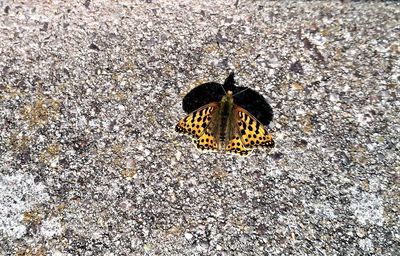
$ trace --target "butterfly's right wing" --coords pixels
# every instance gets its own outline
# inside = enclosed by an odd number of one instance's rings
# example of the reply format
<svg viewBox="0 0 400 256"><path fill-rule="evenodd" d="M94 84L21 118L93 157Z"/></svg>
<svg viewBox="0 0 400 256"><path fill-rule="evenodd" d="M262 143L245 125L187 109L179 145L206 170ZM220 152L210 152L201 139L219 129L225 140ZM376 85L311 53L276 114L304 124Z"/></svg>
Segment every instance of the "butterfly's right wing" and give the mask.
<svg viewBox="0 0 400 256"><path fill-rule="evenodd" d="M243 145L246 149L250 149L258 147L274 147L274 142L271 134L269 134L264 125L253 116L246 110L236 105L235 104L233 111L236 118L239 131Z"/></svg>
<svg viewBox="0 0 400 256"><path fill-rule="evenodd" d="M219 103L213 102L202 107L192 112L182 119L179 122L176 126L176 131L182 133L186 134L193 138L195 141L197 148L203 150L218 150L218 140L217 136L213 134L212 124L216 122L218 114Z"/></svg>
<svg viewBox="0 0 400 256"><path fill-rule="evenodd" d="M246 156L250 154L252 150L245 147L243 140L241 136L239 124L238 116L236 115L235 108L234 108L229 120L228 125L227 134L226 134L228 139L225 146L225 151L229 153L237 154L241 156Z"/></svg>

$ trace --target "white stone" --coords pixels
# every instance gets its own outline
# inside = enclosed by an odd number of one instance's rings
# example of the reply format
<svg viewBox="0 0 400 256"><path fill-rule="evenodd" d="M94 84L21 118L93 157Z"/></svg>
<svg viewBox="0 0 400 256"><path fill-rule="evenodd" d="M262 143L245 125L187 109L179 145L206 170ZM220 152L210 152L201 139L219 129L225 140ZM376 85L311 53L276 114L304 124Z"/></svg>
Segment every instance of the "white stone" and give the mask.
<svg viewBox="0 0 400 256"><path fill-rule="evenodd" d="M190 233L185 233L184 235L187 240L191 240L193 237L194 236Z"/></svg>

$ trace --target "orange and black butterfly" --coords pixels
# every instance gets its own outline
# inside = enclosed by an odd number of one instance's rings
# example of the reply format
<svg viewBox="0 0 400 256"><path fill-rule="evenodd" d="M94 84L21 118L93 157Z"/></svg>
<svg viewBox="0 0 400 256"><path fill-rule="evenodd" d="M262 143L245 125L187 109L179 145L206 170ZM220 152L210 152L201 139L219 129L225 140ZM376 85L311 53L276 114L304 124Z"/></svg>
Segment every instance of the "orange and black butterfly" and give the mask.
<svg viewBox="0 0 400 256"><path fill-rule="evenodd" d="M203 150L218 150L245 156L249 154L253 148L260 147L273 147L275 143L265 127L272 121L273 113L271 107L260 94L253 90L245 87L239 87L235 86L234 77L233 71L225 81L224 85L212 82L203 84L195 88L186 95L183 100L183 109L189 114L178 122L175 131L186 134L192 137L198 149Z"/></svg>

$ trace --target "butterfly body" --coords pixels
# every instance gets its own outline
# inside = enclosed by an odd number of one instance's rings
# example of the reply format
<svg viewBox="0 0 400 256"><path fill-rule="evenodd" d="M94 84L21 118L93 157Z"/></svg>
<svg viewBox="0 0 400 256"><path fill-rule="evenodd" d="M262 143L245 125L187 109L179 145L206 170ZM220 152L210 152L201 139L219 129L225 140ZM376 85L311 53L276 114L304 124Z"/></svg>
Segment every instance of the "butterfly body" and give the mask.
<svg viewBox="0 0 400 256"><path fill-rule="evenodd" d="M218 151L226 147L227 140L230 136L232 132L232 119L233 117L232 112L234 105L232 92L228 91L226 96L223 96L216 111L219 111L215 115L214 125L212 125L211 129L211 133L215 135L218 139Z"/></svg>
<svg viewBox="0 0 400 256"><path fill-rule="evenodd" d="M235 103L235 98L232 91L228 90L224 96L218 101L211 102L195 110L179 121L176 127L176 131L186 134L193 138L197 148L201 150L213 150L224 151L244 156L249 154L254 147L272 147L274 144L272 137L266 130L261 122L259 121L245 109Z"/></svg>

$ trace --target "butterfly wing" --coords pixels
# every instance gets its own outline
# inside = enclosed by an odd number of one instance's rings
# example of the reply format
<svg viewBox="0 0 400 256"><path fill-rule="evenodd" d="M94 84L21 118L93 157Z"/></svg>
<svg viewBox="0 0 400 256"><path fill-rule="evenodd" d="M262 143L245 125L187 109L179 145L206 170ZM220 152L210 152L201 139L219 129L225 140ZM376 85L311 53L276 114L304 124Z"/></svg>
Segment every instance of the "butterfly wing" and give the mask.
<svg viewBox="0 0 400 256"><path fill-rule="evenodd" d="M241 141L243 145L246 149L250 149L258 147L274 147L274 142L272 137L261 123L247 111L239 106L235 105L233 110L233 114L235 117L240 135Z"/></svg>
<svg viewBox="0 0 400 256"><path fill-rule="evenodd" d="M218 113L219 103L213 102L202 107L192 112L188 115L179 121L175 128L177 132L183 133L188 135L194 139L196 144L197 148L203 150L214 150L218 149L218 138L214 135L212 127L212 123L215 123L217 118Z"/></svg>
<svg viewBox="0 0 400 256"><path fill-rule="evenodd" d="M251 150L246 149L240 135L239 128L237 124L233 122L235 122L235 120L233 120L231 127L233 128L233 132L232 133L229 137L229 139L225 147L225 151L230 153L242 155L240 156L246 156L250 154L251 152Z"/></svg>
<svg viewBox="0 0 400 256"><path fill-rule="evenodd" d="M221 84L213 82L202 84L198 86L193 89L183 98L182 103L183 110L187 113L190 113L204 106L205 106L211 102L219 102L225 93Z"/></svg>
<svg viewBox="0 0 400 256"><path fill-rule="evenodd" d="M254 117L264 125L267 126L269 125L273 118L273 111L271 107L262 95L254 90L250 88L246 87L235 87L233 91L235 104L245 109Z"/></svg>
<svg viewBox="0 0 400 256"><path fill-rule="evenodd" d="M218 144L219 146L218 138L212 134L210 129L207 129L195 143L197 148L201 150L217 150L219 149Z"/></svg>

